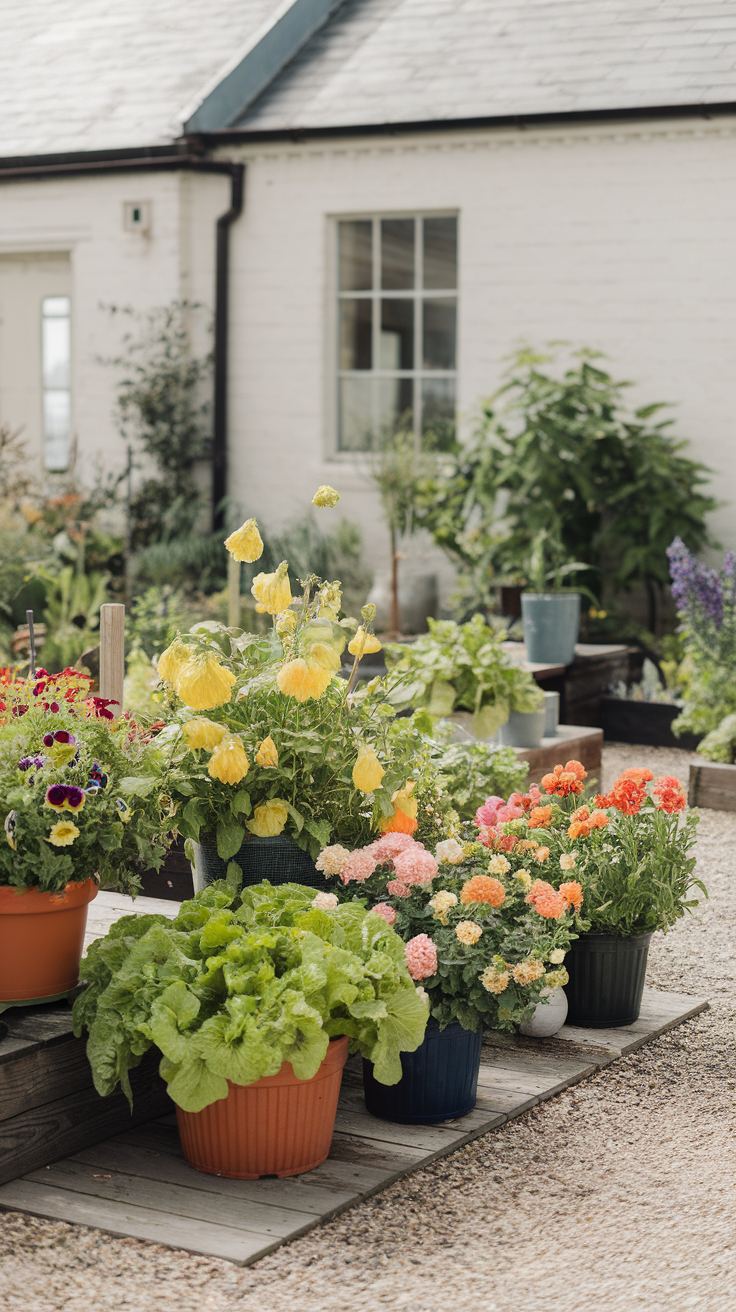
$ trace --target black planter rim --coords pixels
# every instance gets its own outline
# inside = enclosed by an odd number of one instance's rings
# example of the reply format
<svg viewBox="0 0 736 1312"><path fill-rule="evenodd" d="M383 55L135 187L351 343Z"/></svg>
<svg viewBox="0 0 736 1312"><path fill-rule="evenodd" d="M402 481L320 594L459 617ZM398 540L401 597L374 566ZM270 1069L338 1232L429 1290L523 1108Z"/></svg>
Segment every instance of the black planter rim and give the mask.
<svg viewBox="0 0 736 1312"><path fill-rule="evenodd" d="M581 950L587 945L594 946L598 944L603 945L608 943L618 945L629 945L633 947L642 946L652 938L654 931L645 931L632 935L619 935L612 932L591 931L582 933L577 939L573 940L570 946L570 951Z"/></svg>

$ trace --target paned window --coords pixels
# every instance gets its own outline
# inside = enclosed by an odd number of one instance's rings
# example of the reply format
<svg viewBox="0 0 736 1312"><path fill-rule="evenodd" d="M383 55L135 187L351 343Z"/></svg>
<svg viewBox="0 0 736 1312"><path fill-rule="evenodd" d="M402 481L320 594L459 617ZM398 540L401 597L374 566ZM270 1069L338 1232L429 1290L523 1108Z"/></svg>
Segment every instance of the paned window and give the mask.
<svg viewBox="0 0 736 1312"><path fill-rule="evenodd" d="M456 379L457 260L457 216L430 215L409 217L375 217L340 220L337 225L338 271L338 363L337 380L338 450L367 451L379 434L404 426L412 428L417 445L441 448L454 437Z"/></svg>
<svg viewBox="0 0 736 1312"><path fill-rule="evenodd" d="M71 365L70 298L66 296L49 296L42 300L42 361L44 460L46 470L61 471L68 469L71 441L71 398L70 381Z"/></svg>

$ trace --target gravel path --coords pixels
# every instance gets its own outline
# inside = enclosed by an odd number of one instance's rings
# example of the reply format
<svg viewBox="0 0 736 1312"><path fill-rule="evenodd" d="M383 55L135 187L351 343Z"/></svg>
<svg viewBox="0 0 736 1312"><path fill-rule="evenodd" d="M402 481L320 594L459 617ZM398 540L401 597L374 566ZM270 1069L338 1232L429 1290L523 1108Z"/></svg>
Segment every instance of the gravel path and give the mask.
<svg viewBox="0 0 736 1312"><path fill-rule="evenodd" d="M247 1269L132 1240L115 1240L97 1231L10 1214L0 1217L0 1308L39 1312L201 1312L345 1312L377 1312L382 1308L414 1312L570 1312L614 1310L733 1312L736 1304L736 1060L733 1054L736 1014L736 900L732 891L736 866L736 815L705 810L700 823L699 870L711 894L695 915L652 943L649 984L709 996L712 1009L542 1106L413 1176ZM640 764L687 780L687 752L615 746L605 749L604 788L625 765Z"/></svg>

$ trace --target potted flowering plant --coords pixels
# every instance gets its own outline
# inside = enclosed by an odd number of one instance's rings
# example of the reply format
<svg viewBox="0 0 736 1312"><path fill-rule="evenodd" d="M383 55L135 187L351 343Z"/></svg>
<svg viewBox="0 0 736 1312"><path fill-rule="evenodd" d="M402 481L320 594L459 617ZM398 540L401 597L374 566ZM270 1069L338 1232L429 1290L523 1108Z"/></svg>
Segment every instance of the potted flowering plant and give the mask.
<svg viewBox="0 0 736 1312"><path fill-rule="evenodd" d="M173 922L161 916L125 917L89 948L83 967L88 986L74 1004L75 1033L89 1030L88 1054L97 1091L107 1096L119 1082L131 1099L129 1072L153 1044L162 1054L160 1070L175 1104L184 1154L197 1169L237 1178L296 1174L315 1168L329 1153L342 1073L350 1044L373 1062L377 1080L392 1083L401 1078L400 1053L418 1047L424 1036L427 1012L405 965L403 943L385 921L357 902L339 906L337 896L295 884L240 887L240 869L232 862L227 881L219 881L183 904Z"/></svg>
<svg viewBox="0 0 736 1312"><path fill-rule="evenodd" d="M157 752L131 721L114 721L108 700L91 696L88 679L70 669L51 676L41 669L35 678L6 680L0 696L0 804L5 840L0 849L0 1003L17 1003L60 996L76 985L89 902L95 897L100 883L136 889L138 864L157 866L163 862L172 802L160 793Z"/></svg>
<svg viewBox="0 0 736 1312"><path fill-rule="evenodd" d="M506 804L494 797L477 814L480 841L493 850L503 849L513 869L526 862L529 844L533 844L535 860L544 862L552 886L562 894L573 874L584 892L588 928L574 944L568 965L570 980L567 990L572 1022L597 1027L631 1024L639 1017L649 943L655 930L664 932L697 903L691 896L695 887L707 895L703 883L693 878L696 814L681 817L687 801L679 781L672 777L655 778L650 770L637 768L625 770L606 795L597 794L588 805L582 799L586 772L577 760L555 767L520 807L513 796Z"/></svg>
<svg viewBox="0 0 736 1312"><path fill-rule="evenodd" d="M529 868L515 867L500 850L490 856L482 842L461 843L454 837L438 843L434 856L408 833L389 832L367 846L350 853L335 845L324 850L317 863L322 870L339 873L343 898L358 894L395 928L404 941L409 974L426 993L430 1016L424 1045L402 1059L404 1080L390 1091L378 1086L369 1062L364 1063L364 1080L368 1110L392 1120L425 1123L463 1116L475 1103L483 1026L509 1031L531 1018L544 991L559 987L568 979L562 964L572 939L585 924L579 916L583 896L579 884L572 880L559 892L532 874L534 846L529 845Z"/></svg>
<svg viewBox="0 0 736 1312"><path fill-rule="evenodd" d="M364 606L361 624L349 619L340 620L341 591L339 582L324 583L312 575L304 581L302 596L293 599L285 561L273 573L256 575L252 589L259 610L273 617L269 635L255 635L209 623L178 637L159 659L159 672L168 686L168 725L158 739L170 755L172 793L178 804L178 829L192 845L197 886L224 875L227 861L235 858L247 882L258 882L265 875L274 883L294 880L324 887L324 878L315 870L314 859L329 841L363 843L396 813L395 799L407 788L420 795L435 773L431 758L439 751L412 720L397 719L379 680L363 691L355 688L361 656L381 648L371 630L376 608ZM263 546L253 519L227 540L228 549L240 560L256 560ZM350 680L337 677L345 644L354 660Z"/></svg>

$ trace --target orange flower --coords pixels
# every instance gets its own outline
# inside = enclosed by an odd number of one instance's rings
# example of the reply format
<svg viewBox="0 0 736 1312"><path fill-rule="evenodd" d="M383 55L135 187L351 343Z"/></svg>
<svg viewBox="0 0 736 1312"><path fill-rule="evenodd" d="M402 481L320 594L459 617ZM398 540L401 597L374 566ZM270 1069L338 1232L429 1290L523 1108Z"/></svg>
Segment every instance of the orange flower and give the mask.
<svg viewBox="0 0 736 1312"><path fill-rule="evenodd" d="M567 905L572 907L579 912L582 906L583 894L581 885L576 881L568 881L560 885L559 890L559 894Z"/></svg>
<svg viewBox="0 0 736 1312"><path fill-rule="evenodd" d="M552 807L548 805L547 806L535 807L530 813L527 819L528 828L532 829L540 827L545 827L552 820Z"/></svg>
<svg viewBox="0 0 736 1312"><path fill-rule="evenodd" d="M517 845L516 852L533 852L540 846L538 840L534 839L528 839L524 840L520 840Z"/></svg>
<svg viewBox="0 0 736 1312"><path fill-rule="evenodd" d="M544 918L559 919L567 909L567 902L547 881L535 880L526 897L525 901L532 906L534 910Z"/></svg>
<svg viewBox="0 0 736 1312"><path fill-rule="evenodd" d="M517 838L513 835L503 833L491 827L480 827L479 834L479 841L485 846L491 850L503 852L509 852L513 851L518 842Z"/></svg>
<svg viewBox="0 0 736 1312"><path fill-rule="evenodd" d="M502 883L497 879L489 876L477 875L468 880L463 886L460 897L463 904L475 903L487 903L496 908L502 906L505 900L506 892Z"/></svg>
<svg viewBox="0 0 736 1312"><path fill-rule="evenodd" d="M534 858L537 862L542 863L548 859L550 854L550 850L548 846L539 846L534 853Z"/></svg>
<svg viewBox="0 0 736 1312"><path fill-rule="evenodd" d="M553 772L544 776L541 782L543 788L548 795L554 794L560 796L576 795L583 792L583 779L587 778L587 773L581 763L575 760L569 760L564 767L559 764L555 766Z"/></svg>
<svg viewBox="0 0 736 1312"><path fill-rule="evenodd" d="M621 775L614 783L608 795L604 796L598 795L595 799L596 805L602 807L614 807L626 815L634 815L638 813L647 796L645 782Z"/></svg>
<svg viewBox="0 0 736 1312"><path fill-rule="evenodd" d="M666 776L657 779L656 784L653 790L654 796L658 798L658 808L670 813L682 811L686 805L686 797L680 781L676 777Z"/></svg>
<svg viewBox="0 0 736 1312"><path fill-rule="evenodd" d="M618 779L630 779L640 783L651 782L654 778L653 773L649 770L645 768L632 767L623 771Z"/></svg>
<svg viewBox="0 0 736 1312"><path fill-rule="evenodd" d="M587 806L582 806L571 815L571 822L568 828L568 835L573 839L583 836L587 837L593 829L605 827L611 820L603 810L595 810L592 814Z"/></svg>
<svg viewBox="0 0 736 1312"><path fill-rule="evenodd" d="M593 811L588 822L591 829L602 828L610 823L610 818L604 810L597 809Z"/></svg>
<svg viewBox="0 0 736 1312"><path fill-rule="evenodd" d="M414 833L417 828L418 821L397 809L391 817L382 817L378 824L379 829L382 834L393 832L405 833L410 835Z"/></svg>

